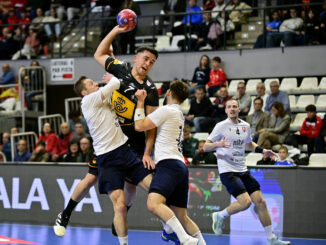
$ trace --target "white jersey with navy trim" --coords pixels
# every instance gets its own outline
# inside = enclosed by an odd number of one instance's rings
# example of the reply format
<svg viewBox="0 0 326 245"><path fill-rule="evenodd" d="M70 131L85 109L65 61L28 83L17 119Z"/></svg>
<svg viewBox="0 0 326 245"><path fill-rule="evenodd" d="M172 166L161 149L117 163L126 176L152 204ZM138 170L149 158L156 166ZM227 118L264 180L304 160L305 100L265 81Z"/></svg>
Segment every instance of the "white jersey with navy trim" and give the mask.
<svg viewBox="0 0 326 245"><path fill-rule="evenodd" d="M208 140L215 142L221 141L225 137L225 141L230 141L230 147L226 148L220 147L216 148L217 160L218 165L219 173L232 172L244 172L248 170L245 164L245 144L250 143L251 139L250 135L251 135L250 125L243 120L239 119L239 123L235 124L228 119L227 119L215 125L211 134L209 135Z"/></svg>
<svg viewBox="0 0 326 245"><path fill-rule="evenodd" d="M120 127L118 118L112 106L109 102L110 100L106 99L102 100L101 95L102 93L106 97L112 96L113 91L114 91L120 87L120 83L118 79L113 78L108 84L101 88L97 91L83 97L81 104L82 112L87 123L91 137L92 137L94 150L96 155L101 155L109 152L117 148L125 143L129 139L123 133Z"/></svg>
<svg viewBox="0 0 326 245"><path fill-rule="evenodd" d="M154 157L154 161L156 165L160 160L168 159L176 159L184 162L184 158L182 152L183 131L184 125L184 119L183 114L178 104L170 104L158 108L158 109L147 116L157 127L157 133L155 142Z"/></svg>

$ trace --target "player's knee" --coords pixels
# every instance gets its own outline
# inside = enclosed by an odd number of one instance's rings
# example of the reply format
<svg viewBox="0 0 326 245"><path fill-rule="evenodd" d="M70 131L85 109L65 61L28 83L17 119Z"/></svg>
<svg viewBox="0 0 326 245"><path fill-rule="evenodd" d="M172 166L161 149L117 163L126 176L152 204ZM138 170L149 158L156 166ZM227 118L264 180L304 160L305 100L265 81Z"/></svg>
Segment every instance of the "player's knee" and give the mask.
<svg viewBox="0 0 326 245"><path fill-rule="evenodd" d="M251 200L250 199L246 199L244 200L240 203L241 205L242 211L246 210L247 209L251 206Z"/></svg>
<svg viewBox="0 0 326 245"><path fill-rule="evenodd" d="M255 202L255 206L259 209L263 209L267 208L267 206L266 202L264 198L261 198Z"/></svg>
<svg viewBox="0 0 326 245"><path fill-rule="evenodd" d="M114 209L117 214L121 216L126 216L127 212L127 208L124 202L118 202L115 204L115 208Z"/></svg>
<svg viewBox="0 0 326 245"><path fill-rule="evenodd" d="M147 206L148 210L154 214L156 214L159 206L159 203L156 202L155 199L153 199L149 197L147 201Z"/></svg>

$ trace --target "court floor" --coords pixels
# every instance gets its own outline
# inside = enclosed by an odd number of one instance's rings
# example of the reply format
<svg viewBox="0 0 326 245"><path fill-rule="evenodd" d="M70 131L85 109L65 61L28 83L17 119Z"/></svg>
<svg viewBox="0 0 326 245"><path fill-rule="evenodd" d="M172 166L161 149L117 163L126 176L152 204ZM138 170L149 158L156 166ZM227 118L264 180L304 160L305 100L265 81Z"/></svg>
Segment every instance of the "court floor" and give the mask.
<svg viewBox="0 0 326 245"><path fill-rule="evenodd" d="M30 244L53 245L70 245L74 244L83 245L89 244L96 245L119 245L118 240L112 236L109 229L77 227L69 227L64 237L60 238L55 235L51 226L30 225L18 224L0 224L0 244ZM224 235L220 237L210 234L204 234L207 245L241 245L245 244L252 245L262 245L267 244L265 237L257 235L258 236L250 236ZM160 239L161 232L155 231L141 231L131 230L129 233L129 245L172 245L175 243L169 242L165 242ZM317 239L287 238L285 239L291 241L291 244L300 245L326 245L326 240Z"/></svg>

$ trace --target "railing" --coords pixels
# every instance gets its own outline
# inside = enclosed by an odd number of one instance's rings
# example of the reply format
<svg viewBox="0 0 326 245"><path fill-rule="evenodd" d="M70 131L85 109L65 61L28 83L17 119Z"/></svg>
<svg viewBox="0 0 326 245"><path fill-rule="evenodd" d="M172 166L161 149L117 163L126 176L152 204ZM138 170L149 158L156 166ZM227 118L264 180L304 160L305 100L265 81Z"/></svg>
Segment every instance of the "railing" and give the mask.
<svg viewBox="0 0 326 245"><path fill-rule="evenodd" d="M13 134L9 137L11 137L11 158L13 162L14 160L14 156L16 155L17 151L17 144L19 140L23 139L26 141L27 145L27 151L32 152L33 152L34 149L36 145L37 140L37 136L35 132L24 132L26 133L21 133Z"/></svg>
<svg viewBox="0 0 326 245"><path fill-rule="evenodd" d="M80 103L82 98L80 97L77 97L73 98L69 98L65 99L65 114L66 122L70 121L69 120L69 115L72 111L81 113L81 107Z"/></svg>
<svg viewBox="0 0 326 245"><path fill-rule="evenodd" d="M82 56L92 56L100 39L100 37L95 35L98 29L103 29L103 23L116 25L116 17L106 17L102 15L100 17L91 18L90 15L92 8L89 8L84 16L77 20L59 22L62 27L62 34L61 34L59 43L54 43L52 39L49 44L50 48L51 58L57 57ZM173 16L182 16L189 15L191 21L191 15L200 13L199 11L195 13L182 13L166 15L148 15L138 16L138 22L141 23L147 24L146 34L152 37L151 46L155 47L155 45L158 35L157 30L157 26L155 25L155 21L161 18ZM266 34L266 17L271 10L276 9L287 9L291 7L312 7L321 6L325 3L321 2L319 3L315 3L277 6L253 7L249 9L262 13L261 20L263 27L263 34ZM185 40L189 40L189 43L184 42L184 50L190 52L192 43L191 45L189 35L192 31L191 25L188 30L184 27L184 32ZM227 50L227 38L224 34L222 49ZM214 11L214 12L219 13L224 11L228 14L234 10L225 10L221 11ZM44 23L41 24L56 24L56 22ZM20 48L24 47L22 41L20 44ZM72 24L73 28L68 28L69 24ZM303 30L306 30L306 24L304 24ZM265 46L266 41L264 37L263 44ZM201 13L212 12L212 11L203 11ZM15 26L23 25L27 24L15 24ZM8 26L10 25L0 25L0 27ZM75 49L79 52L72 53ZM226 20L225 22L225 26L224 30L226 30ZM248 9L239 9L242 10L250 10ZM304 39L307 38L305 34ZM103 36L106 33L102 33ZM97 30L93 30L97 28Z"/></svg>
<svg viewBox="0 0 326 245"><path fill-rule="evenodd" d="M38 121L39 135L40 135L42 131L42 127L46 122L50 123L53 131L56 135L59 135L60 133L60 126L64 121L64 119L62 115L60 114L54 114L50 115L42 116L38 117Z"/></svg>

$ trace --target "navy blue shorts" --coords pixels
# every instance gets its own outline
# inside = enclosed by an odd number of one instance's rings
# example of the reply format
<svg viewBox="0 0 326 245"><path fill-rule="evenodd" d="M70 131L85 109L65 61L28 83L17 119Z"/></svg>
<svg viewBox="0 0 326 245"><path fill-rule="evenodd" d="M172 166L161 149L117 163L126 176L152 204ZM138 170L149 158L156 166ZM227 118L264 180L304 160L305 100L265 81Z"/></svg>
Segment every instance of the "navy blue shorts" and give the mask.
<svg viewBox="0 0 326 245"><path fill-rule="evenodd" d="M98 172L98 186L100 194L105 194L111 191L124 188L124 183L126 179L132 184L136 185L148 175L152 173L144 167L142 161L138 158L136 153L126 144L125 144L110 152L97 156Z"/></svg>
<svg viewBox="0 0 326 245"><path fill-rule="evenodd" d="M247 172L229 172L220 174L220 178L222 183L227 189L228 192L236 198L237 196L246 192L250 195L254 192L260 190L260 185L255 178L251 175L249 171L245 171Z"/></svg>
<svg viewBox="0 0 326 245"><path fill-rule="evenodd" d="M149 189L149 193L154 192L162 195L167 199L166 204L176 206L176 207L187 208L188 196L188 191L189 175L187 166L183 162L179 160L173 159L167 159L159 162L156 166L154 175Z"/></svg>

